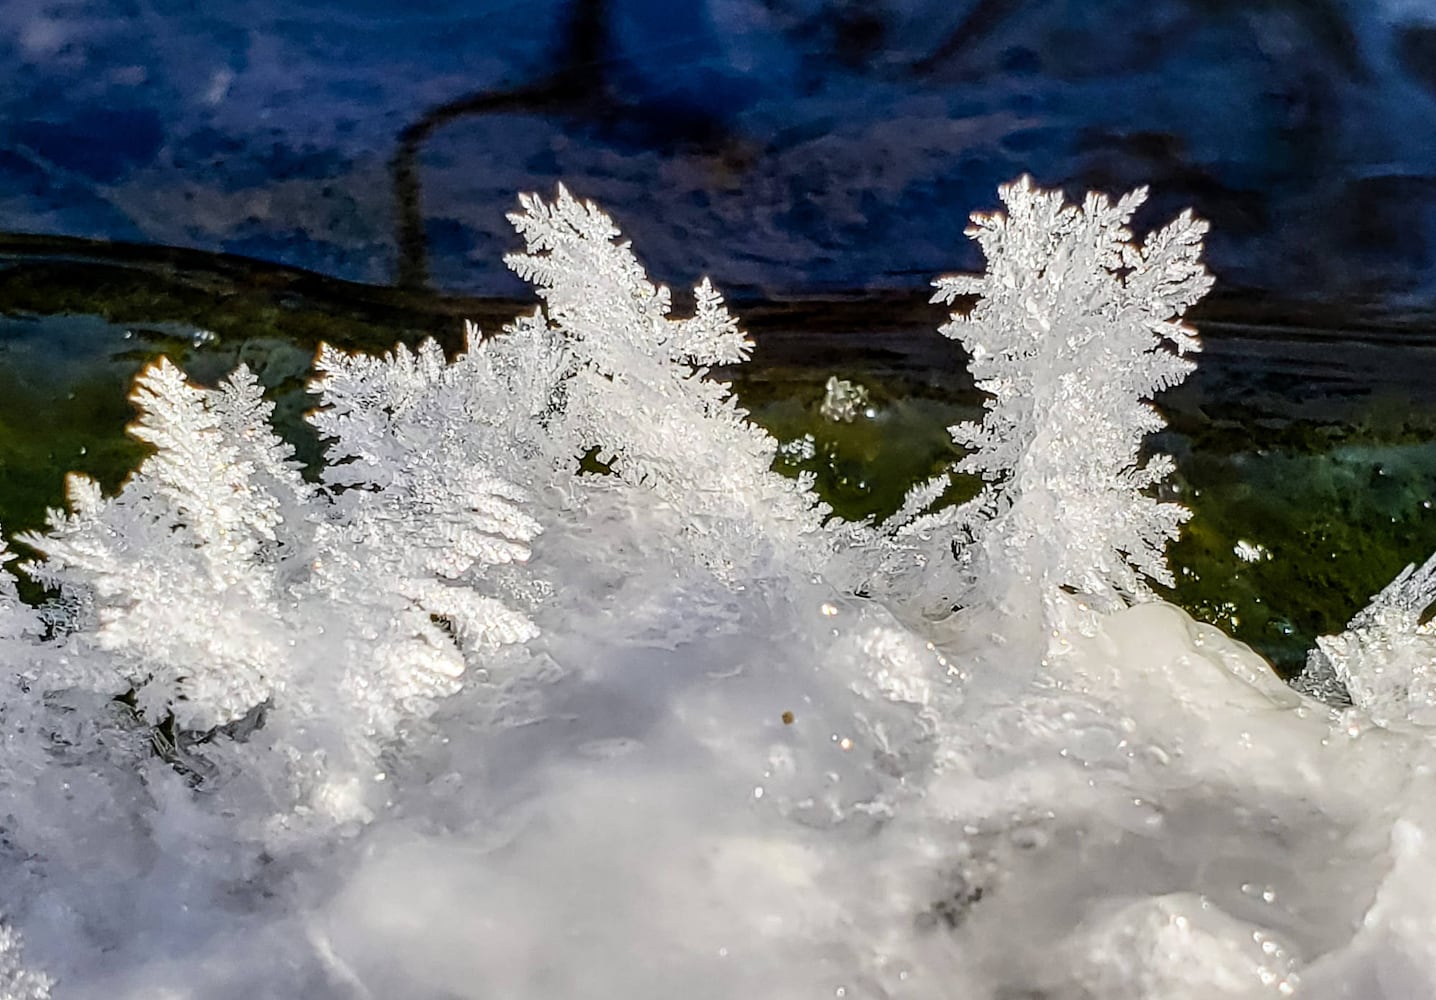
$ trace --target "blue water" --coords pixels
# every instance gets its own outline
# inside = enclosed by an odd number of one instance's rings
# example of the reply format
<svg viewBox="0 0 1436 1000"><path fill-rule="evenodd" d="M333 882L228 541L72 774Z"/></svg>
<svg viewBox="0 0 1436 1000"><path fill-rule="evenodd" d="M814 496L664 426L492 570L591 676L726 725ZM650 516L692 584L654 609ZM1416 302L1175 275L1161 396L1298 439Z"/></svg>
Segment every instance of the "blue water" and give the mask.
<svg viewBox="0 0 1436 1000"><path fill-rule="evenodd" d="M1108 3L786 0L607 1L574 39L574 0L418 4L219 0L199 6L168 0L72 0L0 5L0 209L7 229L157 242L236 252L362 280L393 281L399 261L389 166L401 130L447 100L521 87L566 67L584 81L584 96L521 102L505 112L458 116L423 140L419 164L433 284L458 291L513 292L498 255L514 243L503 217L518 190L549 190L559 180L605 204L634 237L655 274L680 284L705 271L725 288L766 294L922 285L934 272L967 265L961 234L967 212L992 206L994 185L1028 169L1045 183L1116 190L1152 183L1154 219L1189 204L1214 221L1210 256L1223 285L1346 298L1423 298L1436 290L1436 8L1410 0L1238 3L1177 0Z"/></svg>

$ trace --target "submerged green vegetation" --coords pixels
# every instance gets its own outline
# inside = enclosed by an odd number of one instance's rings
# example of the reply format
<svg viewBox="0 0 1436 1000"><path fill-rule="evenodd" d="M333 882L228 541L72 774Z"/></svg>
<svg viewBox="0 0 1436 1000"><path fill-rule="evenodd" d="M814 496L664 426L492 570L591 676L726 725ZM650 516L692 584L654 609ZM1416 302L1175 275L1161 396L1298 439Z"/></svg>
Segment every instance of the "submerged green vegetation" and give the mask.
<svg viewBox="0 0 1436 1000"><path fill-rule="evenodd" d="M457 349L466 316L490 332L527 308L518 302L427 297L324 282L301 273L169 260L133 263L22 258L0 269L0 523L6 534L40 526L45 508L61 503L65 472L84 472L113 492L144 452L123 430L134 416L126 397L138 371L166 354L200 383L213 383L243 361L276 399L276 424L306 462L317 461L320 445L303 417L313 354L320 342L370 351L431 336ZM1436 405L1400 388L1322 395L1295 376L1231 379L1202 355L1193 383L1159 401L1172 424L1156 444L1178 461L1171 493L1195 512L1169 556L1178 577L1170 599L1261 651L1287 676L1296 672L1315 636L1335 633L1402 567L1436 548ZM896 510L908 486L943 469L956 455L947 426L980 416L981 403L952 344L922 326L909 304L896 331L874 333L893 312L860 303L757 308L751 326L758 345L753 363L724 373L755 420L786 445L777 464L783 473L815 473L819 493L843 518L883 517ZM861 386L866 402L842 416L823 405L832 377ZM1264 358L1282 353L1282 342L1258 326L1245 331ZM954 502L977 491L970 481L953 488ZM1412 365L1421 351L1419 333L1412 336Z"/></svg>

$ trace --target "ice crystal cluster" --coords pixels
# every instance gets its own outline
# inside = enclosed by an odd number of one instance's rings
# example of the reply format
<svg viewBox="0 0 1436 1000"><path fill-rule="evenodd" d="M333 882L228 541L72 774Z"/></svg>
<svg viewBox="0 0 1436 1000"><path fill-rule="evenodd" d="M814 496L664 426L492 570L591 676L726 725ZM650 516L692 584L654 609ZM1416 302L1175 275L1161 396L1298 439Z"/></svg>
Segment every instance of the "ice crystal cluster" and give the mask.
<svg viewBox="0 0 1436 1000"><path fill-rule="evenodd" d="M1147 197L1143 188L1114 203L1094 193L1080 206L1066 204L1061 192L1038 191L1025 178L1003 190L1006 213L974 216L969 231L989 260L986 274L941 277L934 301L952 303L975 296L971 311L955 313L941 331L966 347L976 384L990 396L983 421L952 427L953 439L970 451L954 471L979 475L985 488L965 505L919 515L949 485L947 475L915 488L894 524L904 535L954 526L959 532L966 579L950 582L947 595L959 596L974 587L1009 589L1022 577L1028 594L1048 598L1059 589L1084 594L1106 611L1152 596L1144 578L1171 585L1164 550L1190 512L1147 495L1174 468L1167 455L1141 460L1145 436L1165 423L1148 401L1156 392L1181 382L1195 367L1184 355L1198 349L1195 331L1181 321L1186 309L1206 293L1211 281L1198 258L1206 225L1186 213L1139 245L1130 243L1129 219Z"/></svg>
<svg viewBox="0 0 1436 1000"><path fill-rule="evenodd" d="M1323 639L1296 691L1244 646L1152 597L1186 510L1155 495L1172 462L1142 449L1161 421L1150 398L1187 375L1197 339L1181 318L1210 284L1198 257L1205 226L1186 214L1135 244L1128 226L1144 192L1072 205L1024 180L1002 189L1003 212L972 217L986 273L938 279L936 299L957 308L942 332L963 342L989 403L982 422L951 429L982 489L968 504L943 505L951 474L913 488L902 511L884 523L840 523L803 482L773 472L780 449L708 369L745 360L751 347L706 279L681 319L603 212L568 195L525 198L513 221L526 246L508 262L540 295L541 308L448 357L433 342L380 357L320 352L311 420L328 445L323 470L307 478L270 426L271 407L248 369L203 388L163 360L138 379L134 434L153 451L115 496L76 476L46 529L17 539L44 601L22 603L14 576L0 576L4 765L0 770L0 997L741 997L1406 998L1436 995L1436 913L1423 890L1436 878L1433 641L1420 620L1436 592L1432 563L1401 575L1342 636Z"/></svg>

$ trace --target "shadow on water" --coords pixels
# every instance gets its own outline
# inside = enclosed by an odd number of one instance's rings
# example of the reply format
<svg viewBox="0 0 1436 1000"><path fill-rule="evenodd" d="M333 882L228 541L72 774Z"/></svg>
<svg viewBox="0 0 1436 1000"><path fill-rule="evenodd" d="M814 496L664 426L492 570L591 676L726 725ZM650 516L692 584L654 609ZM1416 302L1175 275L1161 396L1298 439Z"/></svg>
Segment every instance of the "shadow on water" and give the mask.
<svg viewBox="0 0 1436 1000"><path fill-rule="evenodd" d="M535 112L560 113L597 109L606 91L603 54L606 40L606 0L577 0L568 19L558 57L559 69L538 81L513 87L481 90L436 106L401 131L391 169L397 230L394 238L398 253L397 286L414 292L429 287L428 239L423 215L420 158L424 142L442 127L462 118L495 113Z"/></svg>
<svg viewBox="0 0 1436 1000"><path fill-rule="evenodd" d="M663 144L688 148L720 147L725 140L721 124L710 114L686 106L681 114L668 114L669 107L645 107L642 101L625 103L617 93L612 79L621 73L621 60L611 54L608 0L574 0L565 19L557 51L552 59L558 69L535 80L506 87L487 87L434 106L398 133L396 152L390 163L398 258L396 286L415 293L430 286L430 247L424 212L421 156L426 142L441 129L463 119L495 114L537 114L565 116L614 134L640 133L646 145ZM677 46L686 40L676 36L666 44Z"/></svg>

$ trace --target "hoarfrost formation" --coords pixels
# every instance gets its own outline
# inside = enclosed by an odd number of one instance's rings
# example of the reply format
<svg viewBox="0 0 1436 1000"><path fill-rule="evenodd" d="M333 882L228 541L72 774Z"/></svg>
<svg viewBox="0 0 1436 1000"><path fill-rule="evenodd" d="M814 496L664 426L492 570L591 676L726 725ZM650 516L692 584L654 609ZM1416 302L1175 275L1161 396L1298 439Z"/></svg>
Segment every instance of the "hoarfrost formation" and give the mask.
<svg viewBox="0 0 1436 1000"><path fill-rule="evenodd" d="M302 479L248 370L209 390L162 362L140 378L136 435L156 449L116 497L73 478L69 510L20 542L39 554L24 567L54 595L39 609L22 604L8 574L0 591L5 748L0 980L10 997L861 997L1436 997L1436 915L1422 889L1435 875L1429 641L1419 622L1431 597L1430 565L1405 574L1312 659L1319 702L1284 685L1251 650L1150 596L1184 511L1146 495L1170 465L1138 450L1160 419L1145 400L1188 373L1196 339L1180 318L1210 283L1198 259L1204 226L1186 215L1134 245L1126 225L1142 193L1069 205L1023 180L1002 190L1005 213L973 217L986 275L939 280L939 298L963 306L943 332L962 339L992 400L982 425L953 428L985 488L970 505L937 506L946 478L917 488L885 524L840 524L808 489L770 471L779 448L705 369L746 357L749 345L707 281L693 317L678 320L605 214L561 191L552 203L529 197L513 220L528 245L510 264L538 288L544 307L450 360L432 343L377 359L324 351L315 388L329 463L316 484ZM612 472L579 474L585 452Z"/></svg>

